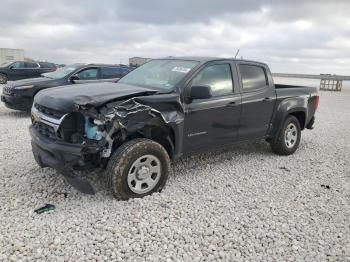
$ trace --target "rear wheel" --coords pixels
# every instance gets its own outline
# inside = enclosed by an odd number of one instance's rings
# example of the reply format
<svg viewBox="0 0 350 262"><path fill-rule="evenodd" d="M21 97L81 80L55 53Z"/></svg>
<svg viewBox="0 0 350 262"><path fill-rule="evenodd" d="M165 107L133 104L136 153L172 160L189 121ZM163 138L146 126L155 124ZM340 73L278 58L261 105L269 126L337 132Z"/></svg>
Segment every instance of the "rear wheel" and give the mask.
<svg viewBox="0 0 350 262"><path fill-rule="evenodd" d="M273 151L278 154L283 155L289 155L294 153L297 149L299 145L301 137L301 129L299 121L296 117L292 116L288 116L285 121L281 130L276 140L271 141L270 144Z"/></svg>
<svg viewBox="0 0 350 262"><path fill-rule="evenodd" d="M6 84L8 79L7 80L7 76L4 74L0 74L0 84Z"/></svg>
<svg viewBox="0 0 350 262"><path fill-rule="evenodd" d="M144 197L155 192L160 192L165 185L167 179L170 171L170 160L167 152L160 144L148 139L134 139L124 144L115 151L108 162L106 173L107 172L108 179L114 195L117 198L124 199Z"/></svg>

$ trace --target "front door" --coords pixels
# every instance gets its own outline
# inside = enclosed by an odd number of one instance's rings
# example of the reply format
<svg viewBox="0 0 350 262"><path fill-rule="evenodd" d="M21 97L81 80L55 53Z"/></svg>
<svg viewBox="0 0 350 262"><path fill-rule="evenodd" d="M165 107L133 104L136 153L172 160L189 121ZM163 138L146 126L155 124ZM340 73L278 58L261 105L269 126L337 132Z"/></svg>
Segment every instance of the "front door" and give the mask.
<svg viewBox="0 0 350 262"><path fill-rule="evenodd" d="M236 69L228 62L216 62L206 66L194 76L188 88L192 86L210 86L212 93L212 97L208 99L194 99L187 105L186 109L184 133L184 142L183 146L184 152L223 145L233 142L237 140L241 106L241 97L238 89L234 88L236 82L232 78L232 72L231 68Z"/></svg>
<svg viewBox="0 0 350 262"><path fill-rule="evenodd" d="M8 74L9 78L9 80L18 80L26 78L28 78L27 73L28 75L28 71L25 67L25 65L23 61L19 61L14 63L10 66L10 69Z"/></svg>

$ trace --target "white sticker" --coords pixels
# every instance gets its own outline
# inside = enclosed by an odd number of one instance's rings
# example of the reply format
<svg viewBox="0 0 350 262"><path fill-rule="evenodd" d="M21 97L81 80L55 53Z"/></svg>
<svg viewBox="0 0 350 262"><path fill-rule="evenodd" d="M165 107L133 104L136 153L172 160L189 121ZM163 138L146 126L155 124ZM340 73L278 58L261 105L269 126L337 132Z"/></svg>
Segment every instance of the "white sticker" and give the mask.
<svg viewBox="0 0 350 262"><path fill-rule="evenodd" d="M192 68L178 67L174 67L172 70L172 71L177 72L184 73L188 73L191 69Z"/></svg>

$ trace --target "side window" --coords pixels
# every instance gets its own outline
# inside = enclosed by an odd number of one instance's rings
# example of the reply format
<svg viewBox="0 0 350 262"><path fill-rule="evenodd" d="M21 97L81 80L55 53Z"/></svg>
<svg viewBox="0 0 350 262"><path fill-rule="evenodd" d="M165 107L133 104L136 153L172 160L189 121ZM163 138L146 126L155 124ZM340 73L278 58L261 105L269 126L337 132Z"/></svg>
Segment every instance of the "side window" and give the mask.
<svg viewBox="0 0 350 262"><path fill-rule="evenodd" d="M121 76L122 74L122 69L117 67L104 67L102 68L101 69L101 78L103 79L116 78Z"/></svg>
<svg viewBox="0 0 350 262"><path fill-rule="evenodd" d="M243 89L245 91L249 91L262 88L267 86L268 82L266 76L265 71L262 67L253 65L239 65L239 67L242 79Z"/></svg>
<svg viewBox="0 0 350 262"><path fill-rule="evenodd" d="M12 64L12 67L15 69L23 69L24 67L24 62L22 62L18 61L20 62L16 62Z"/></svg>
<svg viewBox="0 0 350 262"><path fill-rule="evenodd" d="M83 70L78 73L77 72L77 77L78 76L80 80L92 80L97 79L98 73L98 69L96 68L88 68Z"/></svg>
<svg viewBox="0 0 350 262"><path fill-rule="evenodd" d="M24 62L24 67L29 69L38 68L38 64L33 62Z"/></svg>
<svg viewBox="0 0 350 262"><path fill-rule="evenodd" d="M51 63L45 62L39 62L40 67L44 69L51 69L55 67L55 65Z"/></svg>
<svg viewBox="0 0 350 262"><path fill-rule="evenodd" d="M210 86L213 96L217 96L228 95L233 93L233 87L231 73L230 64L219 64L215 65L211 65L206 67L202 70L193 78L191 86Z"/></svg>

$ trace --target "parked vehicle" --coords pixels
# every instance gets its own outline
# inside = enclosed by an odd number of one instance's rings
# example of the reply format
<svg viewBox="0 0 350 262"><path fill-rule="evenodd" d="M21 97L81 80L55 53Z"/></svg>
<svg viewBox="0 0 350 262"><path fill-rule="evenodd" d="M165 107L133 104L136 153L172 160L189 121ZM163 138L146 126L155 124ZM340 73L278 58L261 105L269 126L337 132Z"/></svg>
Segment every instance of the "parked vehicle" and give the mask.
<svg viewBox="0 0 350 262"><path fill-rule="evenodd" d="M57 68L55 64L47 62L37 62L19 61L11 62L0 65L0 84L5 84L9 81L24 79L38 77L43 73L51 72L56 70Z"/></svg>
<svg viewBox="0 0 350 262"><path fill-rule="evenodd" d="M264 139L270 143L273 151L281 155L289 155L294 153L299 145L303 128L312 129L319 100L316 88L293 86L275 85L267 64L249 61L217 58L197 58L185 57L153 60L139 67L122 78L116 83L99 83L88 85L80 85L75 88L55 88L40 92L35 98L32 114L32 124L30 128L33 154L40 167L54 167L75 187L85 193L94 193L91 185L77 176L75 170L97 168L105 168L114 196L123 199L141 197L159 191L164 187L170 171L170 159L175 159L187 153L221 147L241 141Z"/></svg>
<svg viewBox="0 0 350 262"><path fill-rule="evenodd" d="M5 104L9 108L17 110L30 111L33 101L34 96L41 90L54 87L67 85L96 82L107 81L114 82L132 70L128 66L112 65L86 64L74 64L59 68L56 72L44 73L40 78L35 78L10 82L3 88L1 99Z"/></svg>

